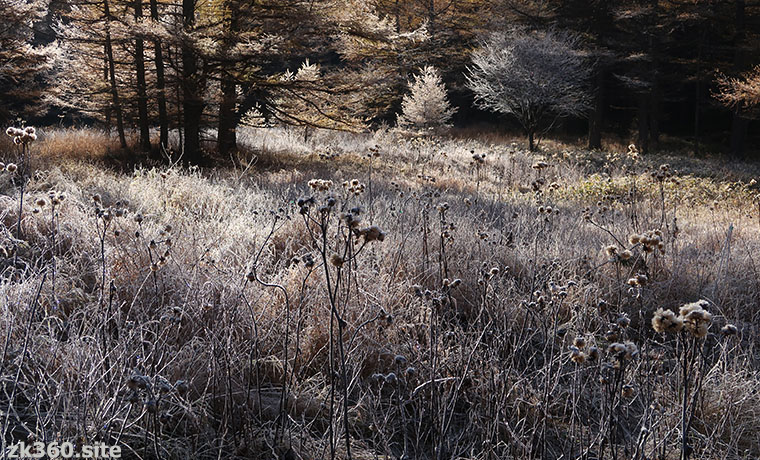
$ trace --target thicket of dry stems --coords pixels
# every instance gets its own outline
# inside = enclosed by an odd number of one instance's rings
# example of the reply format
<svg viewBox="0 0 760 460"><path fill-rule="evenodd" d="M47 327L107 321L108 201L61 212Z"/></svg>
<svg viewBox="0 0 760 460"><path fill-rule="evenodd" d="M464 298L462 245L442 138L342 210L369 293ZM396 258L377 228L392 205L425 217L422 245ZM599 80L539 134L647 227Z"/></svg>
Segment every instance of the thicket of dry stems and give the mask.
<svg viewBox="0 0 760 460"><path fill-rule="evenodd" d="M634 150L607 155L550 147L543 156L531 155L512 145L463 140L398 139L385 132L366 137L316 133L307 145L297 131L250 131L243 140L259 157L236 168L204 171L165 167L119 172L97 164L110 141L91 133L48 133L31 145L23 210L19 220L20 173L4 170L0 176L2 237L0 299L2 429L5 442L27 440L119 443L128 458L400 458L747 459L760 457L760 366L757 353L758 331L760 216L752 167L737 165L729 182L704 178L720 164L707 161L637 157ZM5 139L3 162L15 161L16 149Z"/></svg>

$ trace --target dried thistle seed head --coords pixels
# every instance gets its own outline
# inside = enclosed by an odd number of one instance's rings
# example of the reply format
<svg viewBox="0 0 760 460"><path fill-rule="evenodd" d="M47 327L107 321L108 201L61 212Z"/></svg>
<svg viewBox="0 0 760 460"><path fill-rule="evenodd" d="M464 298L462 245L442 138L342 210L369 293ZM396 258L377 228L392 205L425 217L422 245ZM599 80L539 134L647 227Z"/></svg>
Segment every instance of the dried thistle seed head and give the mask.
<svg viewBox="0 0 760 460"><path fill-rule="evenodd" d="M6 171L10 173L12 173L16 172L18 168L16 164L14 163L8 163L5 168Z"/></svg>
<svg viewBox="0 0 760 460"><path fill-rule="evenodd" d="M406 357L405 357L402 355L396 355L394 359L395 364L399 366L402 366L406 365L407 361Z"/></svg>
<svg viewBox="0 0 760 460"><path fill-rule="evenodd" d="M634 390L633 386L629 385L624 385L621 392L623 397L627 398L631 398L634 394Z"/></svg>
<svg viewBox="0 0 760 460"><path fill-rule="evenodd" d="M452 281L450 285L451 288L455 288L459 286L462 282L462 280L457 278Z"/></svg>
<svg viewBox="0 0 760 460"><path fill-rule="evenodd" d="M417 372L415 367L414 367L411 366L406 369L405 373L408 379L416 375Z"/></svg>
<svg viewBox="0 0 760 460"><path fill-rule="evenodd" d="M154 263L153 262L150 266L150 270L153 272L157 272L159 269L159 268L158 264Z"/></svg>
<svg viewBox="0 0 760 460"><path fill-rule="evenodd" d="M721 329L721 334L724 336L730 336L737 335L738 331L738 327L732 324L725 324Z"/></svg>
<svg viewBox="0 0 760 460"><path fill-rule="evenodd" d="M683 320L684 326L695 338L702 338L706 336L712 321L712 314L703 308L709 305L706 300L699 300L699 301L682 306L679 311L681 320Z"/></svg>
<svg viewBox="0 0 760 460"><path fill-rule="evenodd" d="M141 213L136 213L134 217L134 221L139 224L142 223L144 218L143 217Z"/></svg>
<svg viewBox="0 0 760 460"><path fill-rule="evenodd" d="M638 244L641 239L641 236L637 234L631 234L628 239L629 243L633 245Z"/></svg>
<svg viewBox="0 0 760 460"><path fill-rule="evenodd" d="M246 279L248 282L252 282L256 281L256 277L254 273L251 271L246 275Z"/></svg>
<svg viewBox="0 0 760 460"><path fill-rule="evenodd" d="M573 345L578 348L581 349L585 348L586 344L586 339L582 336L576 336L573 342Z"/></svg>
<svg viewBox="0 0 760 460"><path fill-rule="evenodd" d="M45 199L43 198L38 198L35 202L36 205L40 207L44 207L47 203Z"/></svg>
<svg viewBox="0 0 760 460"><path fill-rule="evenodd" d="M605 248L605 250L606 254L611 257L615 256L618 252L618 248L617 247L613 245L610 245Z"/></svg>
<svg viewBox="0 0 760 460"><path fill-rule="evenodd" d="M587 355L590 360L595 361L599 356L599 349L594 346L590 346L588 350Z"/></svg>
<svg viewBox="0 0 760 460"><path fill-rule="evenodd" d="M651 322L653 328L657 333L670 332L674 333L680 331L683 327L683 320L672 311L659 308L655 312Z"/></svg>
<svg viewBox="0 0 760 460"><path fill-rule="evenodd" d="M154 414L156 413L158 408L156 400L152 399L147 399L144 403L145 410L150 414Z"/></svg>
<svg viewBox="0 0 760 460"><path fill-rule="evenodd" d="M380 241L380 242L384 241L386 234L377 226L371 226L359 230L359 236L364 238L365 242Z"/></svg>
<svg viewBox="0 0 760 460"><path fill-rule="evenodd" d="M344 262L344 260L340 255L336 254L332 254L330 258L330 263L334 266L339 268L343 266Z"/></svg>
<svg viewBox="0 0 760 460"><path fill-rule="evenodd" d="M627 261L631 259L633 255L631 251L629 250L623 250L619 255L619 259L622 261Z"/></svg>
<svg viewBox="0 0 760 460"><path fill-rule="evenodd" d="M185 395L188 392L189 388L187 381L183 380L179 380L175 383L174 387L178 394L181 396Z"/></svg>
<svg viewBox="0 0 760 460"><path fill-rule="evenodd" d="M39 214L41 211L41 209L36 207L34 209L33 207L32 213L35 214Z"/></svg>
<svg viewBox="0 0 760 460"><path fill-rule="evenodd" d="M630 319L625 313L621 313L616 320L616 324L622 328L628 327L630 324Z"/></svg>
<svg viewBox="0 0 760 460"><path fill-rule="evenodd" d="M397 382L397 377L395 373L391 372L385 376L385 383L391 385L395 385Z"/></svg>

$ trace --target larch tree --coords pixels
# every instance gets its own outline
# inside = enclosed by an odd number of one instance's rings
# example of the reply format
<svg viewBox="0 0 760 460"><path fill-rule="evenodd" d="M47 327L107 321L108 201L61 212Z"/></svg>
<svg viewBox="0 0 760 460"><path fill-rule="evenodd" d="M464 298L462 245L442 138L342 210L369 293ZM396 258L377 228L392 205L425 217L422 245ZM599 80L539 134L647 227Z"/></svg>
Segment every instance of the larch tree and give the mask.
<svg viewBox="0 0 760 460"><path fill-rule="evenodd" d="M419 74L414 76L409 83L410 92L403 97L402 106L402 111L399 115L397 123L400 128L417 132L430 133L439 131L450 126L450 121L456 110L450 106L445 86L437 69L430 65L421 69Z"/></svg>
<svg viewBox="0 0 760 460"><path fill-rule="evenodd" d="M582 117L589 110L590 98L587 86L592 69L579 48L580 43L578 37L572 34L552 31L540 32L527 32L519 30L513 30L507 33L494 33L472 54L472 63L467 76L468 84L475 96L475 104L484 109L513 116L523 128L527 136L530 150L536 150L536 136L540 136L550 129L557 118L569 116Z"/></svg>
<svg viewBox="0 0 760 460"><path fill-rule="evenodd" d="M56 55L56 46L33 46L34 25L46 12L46 3L39 1L13 0L0 0L0 121L7 121L10 117L26 115L43 96L42 78L51 71Z"/></svg>

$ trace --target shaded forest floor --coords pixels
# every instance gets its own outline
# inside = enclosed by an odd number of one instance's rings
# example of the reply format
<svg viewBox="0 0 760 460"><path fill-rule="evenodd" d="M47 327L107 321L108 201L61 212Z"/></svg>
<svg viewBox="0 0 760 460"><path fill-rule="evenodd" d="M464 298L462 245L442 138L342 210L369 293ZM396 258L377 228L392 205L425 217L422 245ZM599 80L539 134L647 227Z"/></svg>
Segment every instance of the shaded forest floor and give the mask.
<svg viewBox="0 0 760 460"><path fill-rule="evenodd" d="M408 139L385 133L363 136L335 133L274 130L246 130L239 140L245 151L217 169L140 166L120 169L110 141L94 131L43 132L31 149L32 165L19 226L20 177L7 171L0 173L2 385L3 429L6 440L103 442L122 445L126 458L348 458L380 458L572 458L601 459L679 458L684 425L693 459L746 459L760 457L759 262L760 244L760 166L673 155L638 156L632 151L588 152L550 141L536 155L524 151L519 144L462 139ZM710 315L707 336L653 331L651 318L659 308L674 310L697 300ZM14 147L0 144L4 163L14 161Z"/></svg>

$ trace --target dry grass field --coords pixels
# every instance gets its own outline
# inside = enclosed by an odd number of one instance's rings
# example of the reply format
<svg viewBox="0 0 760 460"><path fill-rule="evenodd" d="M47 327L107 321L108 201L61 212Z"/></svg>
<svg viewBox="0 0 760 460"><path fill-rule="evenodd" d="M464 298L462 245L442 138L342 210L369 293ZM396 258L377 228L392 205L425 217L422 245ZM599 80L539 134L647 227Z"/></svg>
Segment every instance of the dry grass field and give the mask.
<svg viewBox="0 0 760 460"><path fill-rule="evenodd" d="M760 194L758 165L676 155L641 156L623 145L602 154L547 141L535 155L506 140L408 139L383 131L370 136L315 132L305 141L302 130L247 130L239 141L247 150L216 169L139 165L115 168L115 144L95 131L40 130L21 164L19 147L3 137L0 180L0 421L5 441L33 440L121 445L126 458L153 459L632 459L755 459L760 457Z"/></svg>

